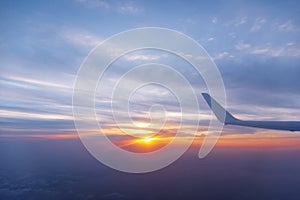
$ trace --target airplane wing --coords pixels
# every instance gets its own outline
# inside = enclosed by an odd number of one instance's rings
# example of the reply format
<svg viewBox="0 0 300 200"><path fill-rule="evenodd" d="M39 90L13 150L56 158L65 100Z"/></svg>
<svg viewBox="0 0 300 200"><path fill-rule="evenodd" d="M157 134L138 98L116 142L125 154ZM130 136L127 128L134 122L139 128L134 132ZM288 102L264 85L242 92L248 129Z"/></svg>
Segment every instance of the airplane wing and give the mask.
<svg viewBox="0 0 300 200"><path fill-rule="evenodd" d="M261 128L268 129L281 130L296 131L300 131L300 121L255 121L241 120L236 118L225 109L214 99L208 94L206 93L202 93L202 95L211 109L214 113L218 120L226 125L233 125L251 127ZM225 114L225 119L224 116L224 112Z"/></svg>

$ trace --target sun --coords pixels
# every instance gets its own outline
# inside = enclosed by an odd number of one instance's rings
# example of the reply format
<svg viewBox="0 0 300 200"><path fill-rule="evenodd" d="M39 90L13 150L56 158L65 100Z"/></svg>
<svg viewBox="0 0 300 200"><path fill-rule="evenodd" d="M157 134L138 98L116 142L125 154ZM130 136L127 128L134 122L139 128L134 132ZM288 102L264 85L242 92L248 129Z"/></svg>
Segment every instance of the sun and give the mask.
<svg viewBox="0 0 300 200"><path fill-rule="evenodd" d="M155 140L157 139L153 137L145 137L147 138L143 138L139 140L146 143L150 143L154 141Z"/></svg>

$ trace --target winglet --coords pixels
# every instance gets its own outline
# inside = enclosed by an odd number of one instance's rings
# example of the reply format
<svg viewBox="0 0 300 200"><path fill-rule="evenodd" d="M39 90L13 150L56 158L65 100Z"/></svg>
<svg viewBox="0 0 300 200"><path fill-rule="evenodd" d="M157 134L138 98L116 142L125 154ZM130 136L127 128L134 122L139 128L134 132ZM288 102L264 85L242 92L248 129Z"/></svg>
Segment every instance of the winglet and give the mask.
<svg viewBox="0 0 300 200"><path fill-rule="evenodd" d="M217 118L221 123L228 124L234 124L234 123L239 120L237 119L226 110L214 99L208 94L206 93L202 93L202 95L209 106Z"/></svg>

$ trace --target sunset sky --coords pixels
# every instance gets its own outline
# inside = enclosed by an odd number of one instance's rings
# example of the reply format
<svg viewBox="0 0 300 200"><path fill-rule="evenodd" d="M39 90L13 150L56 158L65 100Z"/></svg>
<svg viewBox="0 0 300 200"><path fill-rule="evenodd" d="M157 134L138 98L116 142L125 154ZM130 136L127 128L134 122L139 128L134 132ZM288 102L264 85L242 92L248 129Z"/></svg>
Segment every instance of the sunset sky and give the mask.
<svg viewBox="0 0 300 200"><path fill-rule="evenodd" d="M73 143L82 158L86 159L90 156L79 142L73 119L72 104L73 85L80 66L91 50L98 44L113 35L129 29L145 27L159 27L171 29L184 33L201 44L216 64L223 78L227 97L227 109L236 116L242 119L267 120L300 120L300 5L300 1L137 1L73 0L35 1L3 1L0 5L0 133L0 174L5 174L7 170L24 165L31 169L44 169L42 165L29 164L23 160L26 155L37 162L45 160L37 148L54 159L55 155L63 156L55 161L63 163L64 156L68 157L65 151L72 151ZM180 116L180 107L171 93L154 85L146 86L132 96L130 111L134 123L124 122L123 126L135 136L148 137L155 133L156 129L149 127L149 108L154 104L163 105L167 111L165 127L155 139L143 140L124 137L112 119L110 104L111 92L119 77L134 66L151 62L170 65L185 76L196 90L200 111L190 110L191 121L196 114L200 119L198 134L193 146L198 152L203 138L206 134L209 121L214 117L201 95L207 89L201 77L196 76L190 65L170 53L157 50L143 50L128 54L115 61L110 67L96 92L96 114L106 134L110 136L114 143L130 151L147 152L161 147L170 141L176 130ZM279 131L231 126L225 126L217 146L222 158L222 149L275 149L274 151L293 149L300 150L300 132ZM9 193L4 183L8 178L1 175L0 188L6 191L3 197L19 197L15 194ZM182 124L186 129L186 137L189 137L190 123ZM264 157L250 155L249 159L263 160ZM178 169L183 170L184 164L177 164ZM160 122L161 117L158 113L156 122ZM128 112L120 106L120 112ZM293 156L299 160L299 156L294 152ZM89 165L96 165L93 161L89 161ZM77 158L71 156L75 164ZM286 171L286 167L281 167L282 171ZM58 148L51 150L51 145ZM128 177L123 177L125 184ZM118 199L127 199L119 196Z"/></svg>
<svg viewBox="0 0 300 200"><path fill-rule="evenodd" d="M228 4L221 1L206 3L193 2L189 4L180 1L148 2L119 1L77 0L79 1L27 2L5 2L1 8L1 100L1 135L48 135L75 134L71 105L73 84L80 65L91 49L100 42L112 35L128 29L149 26L169 28L182 32L193 38L203 46L214 60L222 75L226 88L228 109L239 117L246 119L293 120L299 119L300 96L299 89L300 81L299 76L300 42L299 7L297 1L262 3L254 2L236 2ZM125 56L113 64L102 86L108 90L110 86L108 80L117 79L119 74L133 66L150 62L168 64L189 76L188 65L168 53L148 50ZM154 89L150 86L137 94L135 101L143 100L145 104L155 101L166 106L172 106L168 95L161 96L158 88ZM295 137L294 133L232 127L224 129L224 134L256 133L257 137L264 135ZM199 88L198 97L203 120L209 120L210 112L199 93L205 92L205 86L198 77L190 75L189 79L195 87ZM106 107L99 105L98 112L105 112ZM110 92L101 92L102 97Z"/></svg>

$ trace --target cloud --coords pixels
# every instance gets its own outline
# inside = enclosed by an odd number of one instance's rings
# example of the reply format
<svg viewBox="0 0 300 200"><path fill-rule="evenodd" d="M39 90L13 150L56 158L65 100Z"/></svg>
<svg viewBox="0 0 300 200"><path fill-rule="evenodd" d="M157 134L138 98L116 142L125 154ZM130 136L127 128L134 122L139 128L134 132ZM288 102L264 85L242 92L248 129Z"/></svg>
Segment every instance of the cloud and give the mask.
<svg viewBox="0 0 300 200"><path fill-rule="evenodd" d="M218 22L218 18L217 17L213 17L211 21L214 25L215 24Z"/></svg>
<svg viewBox="0 0 300 200"><path fill-rule="evenodd" d="M234 25L237 26L247 23L247 17L240 17L236 19Z"/></svg>
<svg viewBox="0 0 300 200"><path fill-rule="evenodd" d="M279 47L275 47L270 44L266 44L268 45L257 46L252 48L250 52L251 54L260 55L265 55L273 57L299 57L300 55L300 49L292 45L281 46Z"/></svg>
<svg viewBox="0 0 300 200"><path fill-rule="evenodd" d="M270 47L256 47L250 52L253 54L262 54L266 55L277 56L279 55L281 51L277 51L273 49Z"/></svg>
<svg viewBox="0 0 300 200"><path fill-rule="evenodd" d="M215 38L211 37L206 41L213 41L214 39Z"/></svg>
<svg viewBox="0 0 300 200"><path fill-rule="evenodd" d="M69 89L73 88L69 85L67 85L62 83L58 83L46 81L29 78L14 76L6 76L5 79L9 81L8 82L16 83L17 85L19 82L20 87L23 87L27 85L29 88L30 86L31 85L39 86L53 87L60 88ZM1 82L1 78L0 76L0 80Z"/></svg>
<svg viewBox="0 0 300 200"><path fill-rule="evenodd" d="M117 7L117 11L120 13L125 14L138 14L142 12L142 9L132 4L126 4L124 5L119 5L121 6Z"/></svg>
<svg viewBox="0 0 300 200"><path fill-rule="evenodd" d="M144 10L140 7L139 7L132 2L118 2L112 1L94 0L75 0L75 1L84 5L91 8L99 8L104 9L108 11L111 11L116 12L122 14L128 14L132 15L139 14Z"/></svg>
<svg viewBox="0 0 300 200"><path fill-rule="evenodd" d="M74 1L85 5L89 7L98 7L106 9L108 9L112 6L106 1L100 0L76 0Z"/></svg>
<svg viewBox="0 0 300 200"><path fill-rule="evenodd" d="M143 61L152 61L161 59L166 57L166 55L164 54L160 55L156 54L158 55L148 55L138 54L135 54L131 55L125 56L125 59L129 61L138 61L136 60Z"/></svg>
<svg viewBox="0 0 300 200"><path fill-rule="evenodd" d="M235 57L228 52L226 51L223 52L218 54L212 59L217 60L229 58L233 58Z"/></svg>
<svg viewBox="0 0 300 200"><path fill-rule="evenodd" d="M185 24L185 25L189 24L192 25L196 25L197 24L197 20L196 20L192 18L183 18L179 19L180 24Z"/></svg>
<svg viewBox="0 0 300 200"><path fill-rule="evenodd" d="M238 50L245 50L250 48L251 46L251 44L247 43L242 42L244 41L240 41L239 43L235 45L235 48Z"/></svg>
<svg viewBox="0 0 300 200"><path fill-rule="evenodd" d="M248 22L248 21L247 17L236 17L236 18L225 23L224 22L224 26L233 26L231 25L235 26L239 26L244 24Z"/></svg>
<svg viewBox="0 0 300 200"><path fill-rule="evenodd" d="M257 31L261 29L263 25L267 22L267 20L263 18L257 18L254 23L252 27L251 26L251 31Z"/></svg>
<svg viewBox="0 0 300 200"><path fill-rule="evenodd" d="M295 26L291 20L289 20L286 22L281 24L277 24L276 26L278 30L287 32L300 31L300 27L297 27L296 24Z"/></svg>
<svg viewBox="0 0 300 200"><path fill-rule="evenodd" d="M72 44L85 47L93 47L100 43L100 42L104 40L95 35L87 31L79 30L65 30L67 31L62 31L60 34L63 39Z"/></svg>
<svg viewBox="0 0 300 200"><path fill-rule="evenodd" d="M267 116L275 118L284 118L288 119L297 115L299 119L299 110L296 108L300 106L298 99L299 99L299 89L298 85L300 84L298 76L300 72L298 67L299 59L295 58L269 57L263 56L259 57L250 55L250 56L241 60L230 60L230 62L224 62L220 68L226 88L228 101L227 99L228 106L233 105L233 113L242 113L244 118L246 114L252 114L262 117ZM287 115L283 116L284 112ZM266 51L261 50L265 53Z"/></svg>
<svg viewBox="0 0 300 200"><path fill-rule="evenodd" d="M73 116L69 115L52 114L42 113L36 113L28 112L16 111L4 110L0 109L0 117L3 118L12 118L17 119L15 118L30 119L45 119L52 120L50 119L63 120L73 120Z"/></svg>
<svg viewBox="0 0 300 200"><path fill-rule="evenodd" d="M42 120L46 123L53 120L67 120L69 121L73 119L71 108L71 103L72 85L70 85L66 82L59 82L42 80L15 76L7 76L6 78L0 77L0 81L3 89L0 100L2 103L0 107L1 112L0 117L1 122L5 122L5 125L9 125L9 121L15 121L15 124L9 126L16 128L21 124L17 124L17 119ZM58 122L57 125L52 127L58 128ZM66 81L66 75L63 81Z"/></svg>
<svg viewBox="0 0 300 200"><path fill-rule="evenodd" d="M231 33L227 33L229 34L227 35L233 39L237 38L237 37L236 33L232 32Z"/></svg>

